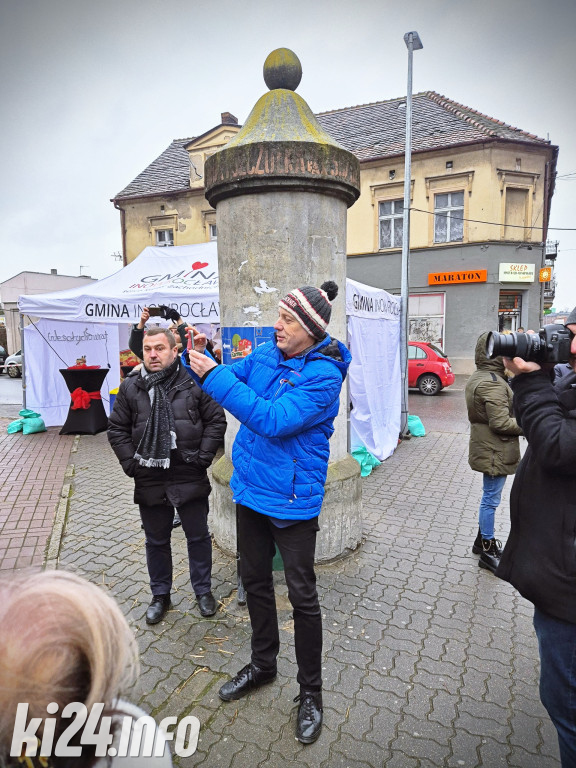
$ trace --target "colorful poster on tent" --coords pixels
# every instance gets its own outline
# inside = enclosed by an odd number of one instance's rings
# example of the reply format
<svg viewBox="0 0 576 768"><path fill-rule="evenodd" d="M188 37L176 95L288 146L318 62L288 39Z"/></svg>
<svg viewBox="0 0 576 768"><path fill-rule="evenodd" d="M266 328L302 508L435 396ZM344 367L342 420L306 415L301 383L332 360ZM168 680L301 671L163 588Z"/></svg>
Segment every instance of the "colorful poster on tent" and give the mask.
<svg viewBox="0 0 576 768"><path fill-rule="evenodd" d="M240 326L240 327L221 327L222 341L222 362L225 364L231 364L243 359L247 356L259 346L271 340L274 335L274 327L267 327Z"/></svg>

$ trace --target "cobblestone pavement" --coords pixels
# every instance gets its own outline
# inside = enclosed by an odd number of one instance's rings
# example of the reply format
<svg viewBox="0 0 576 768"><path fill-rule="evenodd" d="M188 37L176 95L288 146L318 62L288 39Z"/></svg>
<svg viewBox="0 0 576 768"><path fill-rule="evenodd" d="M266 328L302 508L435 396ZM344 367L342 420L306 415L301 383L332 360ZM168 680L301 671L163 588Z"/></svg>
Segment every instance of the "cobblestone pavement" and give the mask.
<svg viewBox="0 0 576 768"><path fill-rule="evenodd" d="M75 437L58 435L59 428L49 428L46 432L28 435L20 433L7 434L6 429L9 423L17 418L22 405L3 405L0 409L0 454L2 458L0 465L0 571L26 567L42 568L45 558L47 544L53 530L55 517L60 504L65 508L62 492L66 496L69 489L66 478L70 452Z"/></svg>
<svg viewBox="0 0 576 768"><path fill-rule="evenodd" d="M429 434L405 443L364 482L365 539L362 547L347 559L317 569L324 620L325 727L318 743L304 748L294 739L296 676L290 608L281 574L276 574L282 645L277 682L236 703L223 704L216 694L220 684L249 660L249 624L246 611L235 604L234 559L215 550L214 590L222 605L213 620L199 617L188 581L184 541L180 528L174 533L175 579L174 607L161 624L148 628L143 619L148 593L142 534L132 498L132 483L122 473L103 435L75 438L58 435L55 427L40 435L5 435L5 427L21 407L3 406L0 412L2 450L0 520L0 569L59 564L111 588L136 631L142 656L142 674L130 697L159 719L169 715L197 714L202 725L197 754L174 761L180 767L197 766L351 768L457 766L548 768L559 765L555 732L538 700L537 653L529 605L507 585L479 568L469 546L475 533L481 478L467 467L467 424L463 414L462 381L434 399L411 395L410 411L421 416ZM497 517L502 539L506 539L508 510L505 502Z"/></svg>
<svg viewBox="0 0 576 768"><path fill-rule="evenodd" d="M276 574L282 645L277 682L238 702L222 703L216 694L220 684L249 660L249 623L246 610L235 601L235 562L230 555L215 550L213 584L221 608L212 620L199 617L189 583L182 530L174 531L175 590L172 609L162 623L149 628L143 618L149 598L142 533L136 507L132 504L132 482L123 475L103 435L80 438L74 461L73 488L58 567L75 570L112 589L138 636L143 672L130 697L156 717L196 715L202 724L198 749L194 756L174 760L179 767L284 768L307 765L316 768L393 768L472 767L551 768L559 765L556 734L537 697L538 656L529 606L511 587L480 568L469 547L476 532L482 478L467 466L467 431L461 385L432 398L410 395L410 412L419 414L428 430L427 437L407 441L363 483L365 540L361 548L346 559L317 569L324 624L323 662L325 725L318 743L303 747L294 737L297 688L291 612L281 574ZM502 538L506 539L508 508L504 502L497 519Z"/></svg>

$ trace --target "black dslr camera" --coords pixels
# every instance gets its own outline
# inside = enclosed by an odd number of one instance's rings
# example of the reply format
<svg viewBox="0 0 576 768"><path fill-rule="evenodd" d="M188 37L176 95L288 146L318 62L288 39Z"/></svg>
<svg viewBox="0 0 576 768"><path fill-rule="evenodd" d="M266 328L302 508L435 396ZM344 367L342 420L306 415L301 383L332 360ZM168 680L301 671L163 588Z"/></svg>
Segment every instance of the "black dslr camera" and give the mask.
<svg viewBox="0 0 576 768"><path fill-rule="evenodd" d="M178 322L180 316L178 311L172 308L165 305L160 305L157 307L149 307L149 313L151 317L160 317L164 319L170 320L174 322Z"/></svg>
<svg viewBox="0 0 576 768"><path fill-rule="evenodd" d="M489 360L502 355L509 358L518 357L526 361L531 361L539 364L548 363L555 364L569 362L571 342L573 335L564 325L556 324L549 324L534 334L512 332L508 335L496 332L489 332L486 343L486 354Z"/></svg>

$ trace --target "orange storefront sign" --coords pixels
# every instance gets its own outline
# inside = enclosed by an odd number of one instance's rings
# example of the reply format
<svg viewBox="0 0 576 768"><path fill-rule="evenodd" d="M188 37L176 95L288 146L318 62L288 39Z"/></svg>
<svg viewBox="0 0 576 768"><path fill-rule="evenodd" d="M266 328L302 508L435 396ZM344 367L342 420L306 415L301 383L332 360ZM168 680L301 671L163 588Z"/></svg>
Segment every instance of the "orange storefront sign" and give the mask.
<svg viewBox="0 0 576 768"><path fill-rule="evenodd" d="M452 272L428 273L428 285L439 285L484 282L487 282L487 270L467 270L463 271Z"/></svg>

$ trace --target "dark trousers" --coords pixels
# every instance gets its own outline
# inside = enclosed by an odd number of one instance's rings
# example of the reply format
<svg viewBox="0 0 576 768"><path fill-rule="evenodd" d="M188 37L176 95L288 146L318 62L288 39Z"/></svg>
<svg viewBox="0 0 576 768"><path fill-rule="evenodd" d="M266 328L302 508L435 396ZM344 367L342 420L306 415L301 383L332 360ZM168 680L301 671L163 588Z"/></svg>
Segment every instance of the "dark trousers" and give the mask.
<svg viewBox="0 0 576 768"><path fill-rule="evenodd" d="M534 617L534 625L538 639L541 665L540 684L540 694L541 700L557 730L562 768L576 768L576 625L553 617L535 608Z"/></svg>
<svg viewBox="0 0 576 768"><path fill-rule="evenodd" d="M147 506L139 505L146 541L146 557L152 595L164 595L171 593L173 570L172 565L171 538L173 527L174 507L162 505ZM187 542L190 578L196 597L211 591L212 544L207 522L209 506L207 497L190 501L177 508Z"/></svg>
<svg viewBox="0 0 576 768"><path fill-rule="evenodd" d="M279 649L279 634L273 580L272 562L276 544L282 556L289 598L293 608L296 659L298 666L297 681L301 686L311 690L321 690L322 621L316 586L314 563L316 536L319 529L317 518L301 522L282 528L276 527L269 517L242 505L237 505L241 578L246 591L248 608L252 627L252 662L261 669L268 671L276 669L276 660Z"/></svg>

